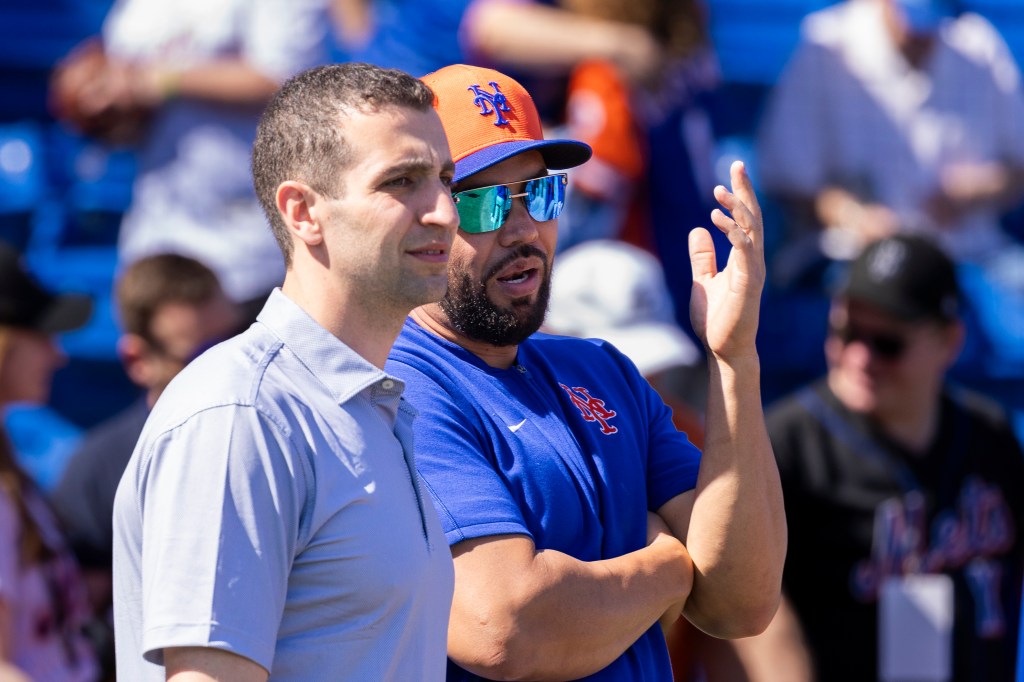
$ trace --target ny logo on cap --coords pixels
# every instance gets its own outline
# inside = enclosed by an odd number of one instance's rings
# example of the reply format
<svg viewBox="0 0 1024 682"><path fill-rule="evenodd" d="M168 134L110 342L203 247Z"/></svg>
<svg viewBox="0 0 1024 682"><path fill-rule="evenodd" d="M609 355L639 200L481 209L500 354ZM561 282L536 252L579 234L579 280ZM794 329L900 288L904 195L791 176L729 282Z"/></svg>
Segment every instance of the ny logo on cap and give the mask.
<svg viewBox="0 0 1024 682"><path fill-rule="evenodd" d="M907 249L903 243L896 241L881 242L872 255L868 265L869 271L873 278L880 281L890 279L899 271L907 257Z"/></svg>
<svg viewBox="0 0 1024 682"><path fill-rule="evenodd" d="M497 116L494 126L500 126L508 123L508 120L503 117L502 112L510 112L505 95L501 92L497 83L492 80L489 84L493 87L494 93L488 93L481 90L479 85L473 85L466 89L475 94L474 105L479 106L481 110L480 114L485 116L493 113Z"/></svg>

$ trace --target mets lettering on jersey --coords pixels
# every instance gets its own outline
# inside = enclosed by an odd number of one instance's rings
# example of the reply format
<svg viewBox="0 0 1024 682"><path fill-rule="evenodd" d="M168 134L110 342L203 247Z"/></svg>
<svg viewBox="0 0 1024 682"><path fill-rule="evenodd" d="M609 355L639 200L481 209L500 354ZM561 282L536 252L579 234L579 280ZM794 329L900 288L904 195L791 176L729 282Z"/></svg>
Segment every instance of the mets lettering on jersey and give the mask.
<svg viewBox="0 0 1024 682"><path fill-rule="evenodd" d="M875 600L884 577L912 573L935 573L962 570L975 601L975 631L979 638L1001 637L1007 625L999 597L999 587L1002 577L998 557L1011 551L1016 531L1013 515L999 488L975 476L970 476L962 485L955 509L944 509L938 513L931 524L931 534L926 527L925 500L920 492L910 492L901 498L894 498L879 506L875 516L872 556L855 565L851 578L851 588L858 599L868 602Z"/></svg>
<svg viewBox="0 0 1024 682"><path fill-rule="evenodd" d="M497 83L493 81L489 83L494 90L493 94L481 90L479 85L474 85L467 88L477 96L474 99L474 105L479 106L481 110L480 114L485 116L494 113L496 116L495 126L500 126L508 123L508 120L503 117L502 112L510 112L511 110L508 105L505 95L501 92Z"/></svg>
<svg viewBox="0 0 1024 682"><path fill-rule="evenodd" d="M560 383L560 387L565 390L573 404L579 409L583 418L588 422L597 421L601 426L601 432L606 435L611 435L618 431L617 427L610 425L607 421L616 416L616 412L607 408L603 400L592 397L585 387L570 387Z"/></svg>

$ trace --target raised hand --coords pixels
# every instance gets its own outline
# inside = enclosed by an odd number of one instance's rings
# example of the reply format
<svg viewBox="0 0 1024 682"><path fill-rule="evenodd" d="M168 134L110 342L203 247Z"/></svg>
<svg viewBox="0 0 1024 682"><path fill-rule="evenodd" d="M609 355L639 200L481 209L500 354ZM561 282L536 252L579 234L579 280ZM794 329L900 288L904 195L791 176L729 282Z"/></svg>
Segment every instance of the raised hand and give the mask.
<svg viewBox="0 0 1024 682"><path fill-rule="evenodd" d="M693 228L689 236L689 247L693 276L690 310L692 326L709 350L723 360L753 354L760 308L760 299L765 280L764 238L761 211L743 162L735 160L730 169L732 192L720 185L714 189L715 198L728 213L716 208L711 214L712 223L729 237L731 248L726 266L720 273L717 268L714 244L708 230L702 227Z"/></svg>

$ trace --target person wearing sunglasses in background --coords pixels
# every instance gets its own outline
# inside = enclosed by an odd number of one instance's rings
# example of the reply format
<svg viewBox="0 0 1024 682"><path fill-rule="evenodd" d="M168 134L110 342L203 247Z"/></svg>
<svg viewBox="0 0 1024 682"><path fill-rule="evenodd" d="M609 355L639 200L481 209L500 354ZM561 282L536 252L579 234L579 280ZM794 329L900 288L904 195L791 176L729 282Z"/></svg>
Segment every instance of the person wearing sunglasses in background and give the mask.
<svg viewBox="0 0 1024 682"><path fill-rule="evenodd" d="M957 357L964 342L960 295L952 261L934 244L921 236L895 236L874 242L851 264L847 280L834 297L825 349L828 369L826 377L771 406L767 422L783 483L790 536L784 579L785 601L765 635L734 643L753 679L777 682L903 680L995 681L1013 679L1024 552L1024 454L1001 410L985 399L948 384L944 376Z"/></svg>
<svg viewBox="0 0 1024 682"><path fill-rule="evenodd" d="M764 275L762 226L757 202L742 164L732 167L733 192L717 187L716 198L734 217L716 210L711 219L734 245L728 267L718 273L710 233L696 228L689 242L696 284L691 318L711 352L704 455L673 427L671 411L630 361L607 342L537 334L546 312L557 231L567 180L559 170L585 163L591 148L575 140L545 140L531 96L515 80L490 69L454 65L426 75L456 163L453 192L461 223L450 255L448 293L439 303L419 307L408 317L386 367L406 382L408 398L420 413L415 426L417 464L441 518L455 561L456 585L448 634L449 680L534 679L671 680L669 657L659 619L672 623L682 611L703 629L726 638L759 633L772 618L779 597L786 531L779 479L765 428L759 394L759 368L754 345Z"/></svg>

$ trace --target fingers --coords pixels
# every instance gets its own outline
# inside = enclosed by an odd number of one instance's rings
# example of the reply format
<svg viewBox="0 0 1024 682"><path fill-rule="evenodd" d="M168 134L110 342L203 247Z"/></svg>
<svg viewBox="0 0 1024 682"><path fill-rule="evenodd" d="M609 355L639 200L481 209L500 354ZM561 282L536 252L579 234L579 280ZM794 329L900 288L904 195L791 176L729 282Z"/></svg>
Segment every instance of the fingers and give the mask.
<svg viewBox="0 0 1024 682"><path fill-rule="evenodd" d="M719 209L714 209L711 215L712 221L728 238L733 247L741 248L745 248L753 242L753 236L752 231L748 231L744 229L735 221Z"/></svg>
<svg viewBox="0 0 1024 682"><path fill-rule="evenodd" d="M763 243L763 226L759 204L742 161L734 161L730 170L734 193L719 184L714 191L716 200L731 214L731 218L723 212L717 209L712 213L712 220L717 227L727 234L734 246L747 240L738 240L730 233L738 227L759 249Z"/></svg>
<svg viewBox="0 0 1024 682"><path fill-rule="evenodd" d="M744 161L736 160L730 165L730 177L733 191L748 208L753 213L760 217L761 213L759 203L754 192L751 180L746 170Z"/></svg>
<svg viewBox="0 0 1024 682"><path fill-rule="evenodd" d="M713 277L718 273L714 243L708 230L702 227L696 227L689 233L688 242L693 280L698 280Z"/></svg>

